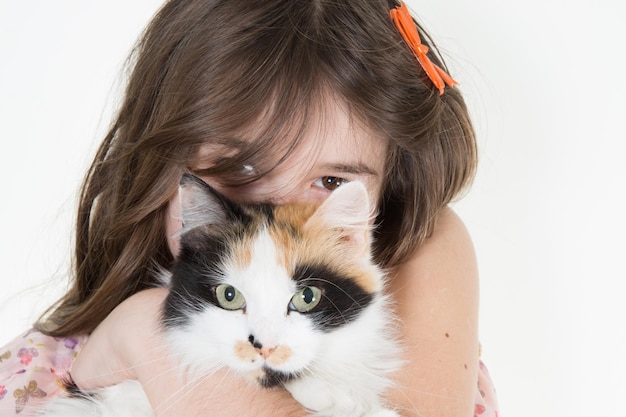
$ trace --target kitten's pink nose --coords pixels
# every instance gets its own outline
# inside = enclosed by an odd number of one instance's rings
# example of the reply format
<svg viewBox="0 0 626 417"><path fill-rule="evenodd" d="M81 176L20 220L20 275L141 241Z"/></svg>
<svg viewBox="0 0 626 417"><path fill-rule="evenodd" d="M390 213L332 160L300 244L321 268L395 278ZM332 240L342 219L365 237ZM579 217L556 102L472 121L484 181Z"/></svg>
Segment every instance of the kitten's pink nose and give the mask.
<svg viewBox="0 0 626 417"><path fill-rule="evenodd" d="M248 340L259 353L260 354L262 358L266 359L275 351L276 347L271 347L265 346L261 343L252 335L250 335Z"/></svg>
<svg viewBox="0 0 626 417"><path fill-rule="evenodd" d="M266 359L274 352L276 348L274 347L263 347L259 349L258 349L261 356L265 359Z"/></svg>

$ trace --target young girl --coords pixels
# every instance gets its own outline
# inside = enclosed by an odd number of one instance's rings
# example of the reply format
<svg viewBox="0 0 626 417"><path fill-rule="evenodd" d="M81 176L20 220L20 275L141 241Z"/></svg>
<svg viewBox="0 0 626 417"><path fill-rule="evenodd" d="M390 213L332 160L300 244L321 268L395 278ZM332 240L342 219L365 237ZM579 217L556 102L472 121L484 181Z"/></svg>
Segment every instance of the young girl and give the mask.
<svg viewBox="0 0 626 417"><path fill-rule="evenodd" d="M472 245L463 224L446 205L471 182L476 162L475 138L464 102L454 81L445 73L426 33L412 21L405 6L390 0L345 0L332 2L315 0L169 0L146 29L129 61L132 66L124 101L85 178L80 196L72 288L31 330L0 351L0 410L2 415L33 414L40 404L61 391L59 380L70 372L80 388L91 389L131 378L140 380L158 416L214 415L289 416L306 415L306 411L284 390L262 390L250 386L225 371L187 387L175 376L176 360L161 349L157 314L167 290L158 287L155 271L169 268L177 254L180 224L176 188L183 173L192 172L235 201L309 201L322 199L348 181L361 180L377 205L375 258L391 272L390 292L399 318L407 365L395 375L395 387L386 394L387 402L405 416L492 416L497 414L491 384L479 358L477 334L477 274Z"/></svg>

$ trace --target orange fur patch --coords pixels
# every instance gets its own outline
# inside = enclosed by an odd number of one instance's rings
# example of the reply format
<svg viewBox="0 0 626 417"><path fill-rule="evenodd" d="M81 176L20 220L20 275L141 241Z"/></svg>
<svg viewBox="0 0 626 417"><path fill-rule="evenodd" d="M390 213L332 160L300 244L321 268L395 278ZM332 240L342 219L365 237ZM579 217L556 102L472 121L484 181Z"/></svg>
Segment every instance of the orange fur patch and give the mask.
<svg viewBox="0 0 626 417"><path fill-rule="evenodd" d="M268 232L277 249L276 253L277 257L276 262L284 267L287 272L292 272L296 264L309 263L315 264L322 260L328 264L336 266L337 271L344 276L352 278L358 285L366 291L372 293L380 289L380 283L377 277L379 272L367 259L368 253L361 253L347 242L341 232L336 230L329 230L319 221L307 222L319 207L319 203L310 204L300 204L296 203L274 207L274 220L269 228ZM245 233L243 238L232 244L232 259L234 266L243 269L249 266L252 259L253 241L256 237ZM257 232L265 227L263 216L253 212L249 214L254 218L251 229Z"/></svg>
<svg viewBox="0 0 626 417"><path fill-rule="evenodd" d="M268 363L274 366L279 366L285 363L290 359L294 352L287 346L280 345L275 348L271 354L267 359Z"/></svg>
<svg viewBox="0 0 626 417"><path fill-rule="evenodd" d="M242 231L242 237L240 241L239 236L235 237L236 242L229 243L229 245L232 249L232 260L235 266L243 269L249 266L252 259L253 242L257 231L261 229L265 222L264 217L255 211L253 211L244 208L244 210L252 219L251 223L248 226L250 231L251 229L255 233L247 233Z"/></svg>
<svg viewBox="0 0 626 417"><path fill-rule="evenodd" d="M259 350L257 349L247 341L238 341L234 348L236 356L243 361L248 362L253 362L261 357ZM272 349L267 359L268 363L274 366L279 366L287 362L293 354L292 349L287 346L280 345L273 349Z"/></svg>
<svg viewBox="0 0 626 417"><path fill-rule="evenodd" d="M377 278L378 270L367 259L368 253L360 253L347 242L340 231L330 230L320 222L313 221L306 224L320 204L292 204L276 207L274 214L276 220L269 232L278 250L279 257L277 261L288 271L292 271L296 263L315 263L320 260L324 260L331 265L335 265L341 274L352 279L366 291L371 293L380 289L380 283ZM292 234L294 229L299 231L300 236L294 239Z"/></svg>
<svg viewBox="0 0 626 417"><path fill-rule="evenodd" d="M232 248L232 258L234 265L238 268L243 269L249 266L251 262L252 258L252 249L253 237L245 235L242 240L236 243L231 243L230 245Z"/></svg>
<svg viewBox="0 0 626 417"><path fill-rule="evenodd" d="M259 357L258 351L247 341L239 341L235 344L235 348L234 348L236 356L242 360L242 361L253 362Z"/></svg>

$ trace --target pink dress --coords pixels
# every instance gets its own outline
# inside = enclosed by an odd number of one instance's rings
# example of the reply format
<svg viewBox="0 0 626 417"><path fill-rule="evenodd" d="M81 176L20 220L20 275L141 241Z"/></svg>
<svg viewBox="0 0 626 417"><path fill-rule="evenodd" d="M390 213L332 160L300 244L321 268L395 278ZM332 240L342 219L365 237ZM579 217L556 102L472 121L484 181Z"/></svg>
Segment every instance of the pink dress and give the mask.
<svg viewBox="0 0 626 417"><path fill-rule="evenodd" d="M29 416L35 416L40 405L49 398L59 394L63 391L61 381L67 374L73 361L86 341L87 337L55 338L46 336L34 330L31 330L14 340L8 345L0 349L0 417ZM480 365L474 417L498 417L497 405L494 388L486 368L481 361Z"/></svg>
<svg viewBox="0 0 626 417"><path fill-rule="evenodd" d="M495 389L493 383L486 367L482 361L480 361L479 366L476 398L475 403L474 417L499 417L499 411Z"/></svg>
<svg viewBox="0 0 626 417"><path fill-rule="evenodd" d="M30 331L15 339L8 345L0 349L0 416L5 417L18 416L34 416L40 404L48 398L58 395L63 390L61 381L67 374L75 357L86 340L86 337L66 338L55 338L44 335L34 330Z"/></svg>

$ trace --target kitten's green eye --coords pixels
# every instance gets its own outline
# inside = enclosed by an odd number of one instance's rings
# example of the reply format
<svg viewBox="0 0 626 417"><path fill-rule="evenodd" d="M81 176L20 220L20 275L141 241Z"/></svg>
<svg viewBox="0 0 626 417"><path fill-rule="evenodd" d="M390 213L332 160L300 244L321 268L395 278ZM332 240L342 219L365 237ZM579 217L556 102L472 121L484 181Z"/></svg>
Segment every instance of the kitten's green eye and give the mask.
<svg viewBox="0 0 626 417"><path fill-rule="evenodd" d="M322 294L320 289L316 287L305 287L297 292L292 298L289 306L290 310L294 310L300 312L306 312L310 311L318 305L321 299Z"/></svg>
<svg viewBox="0 0 626 417"><path fill-rule="evenodd" d="M216 287L216 296L219 306L227 310L237 310L243 308L245 305L245 299L241 293L234 287L230 285L226 284L222 284Z"/></svg>

